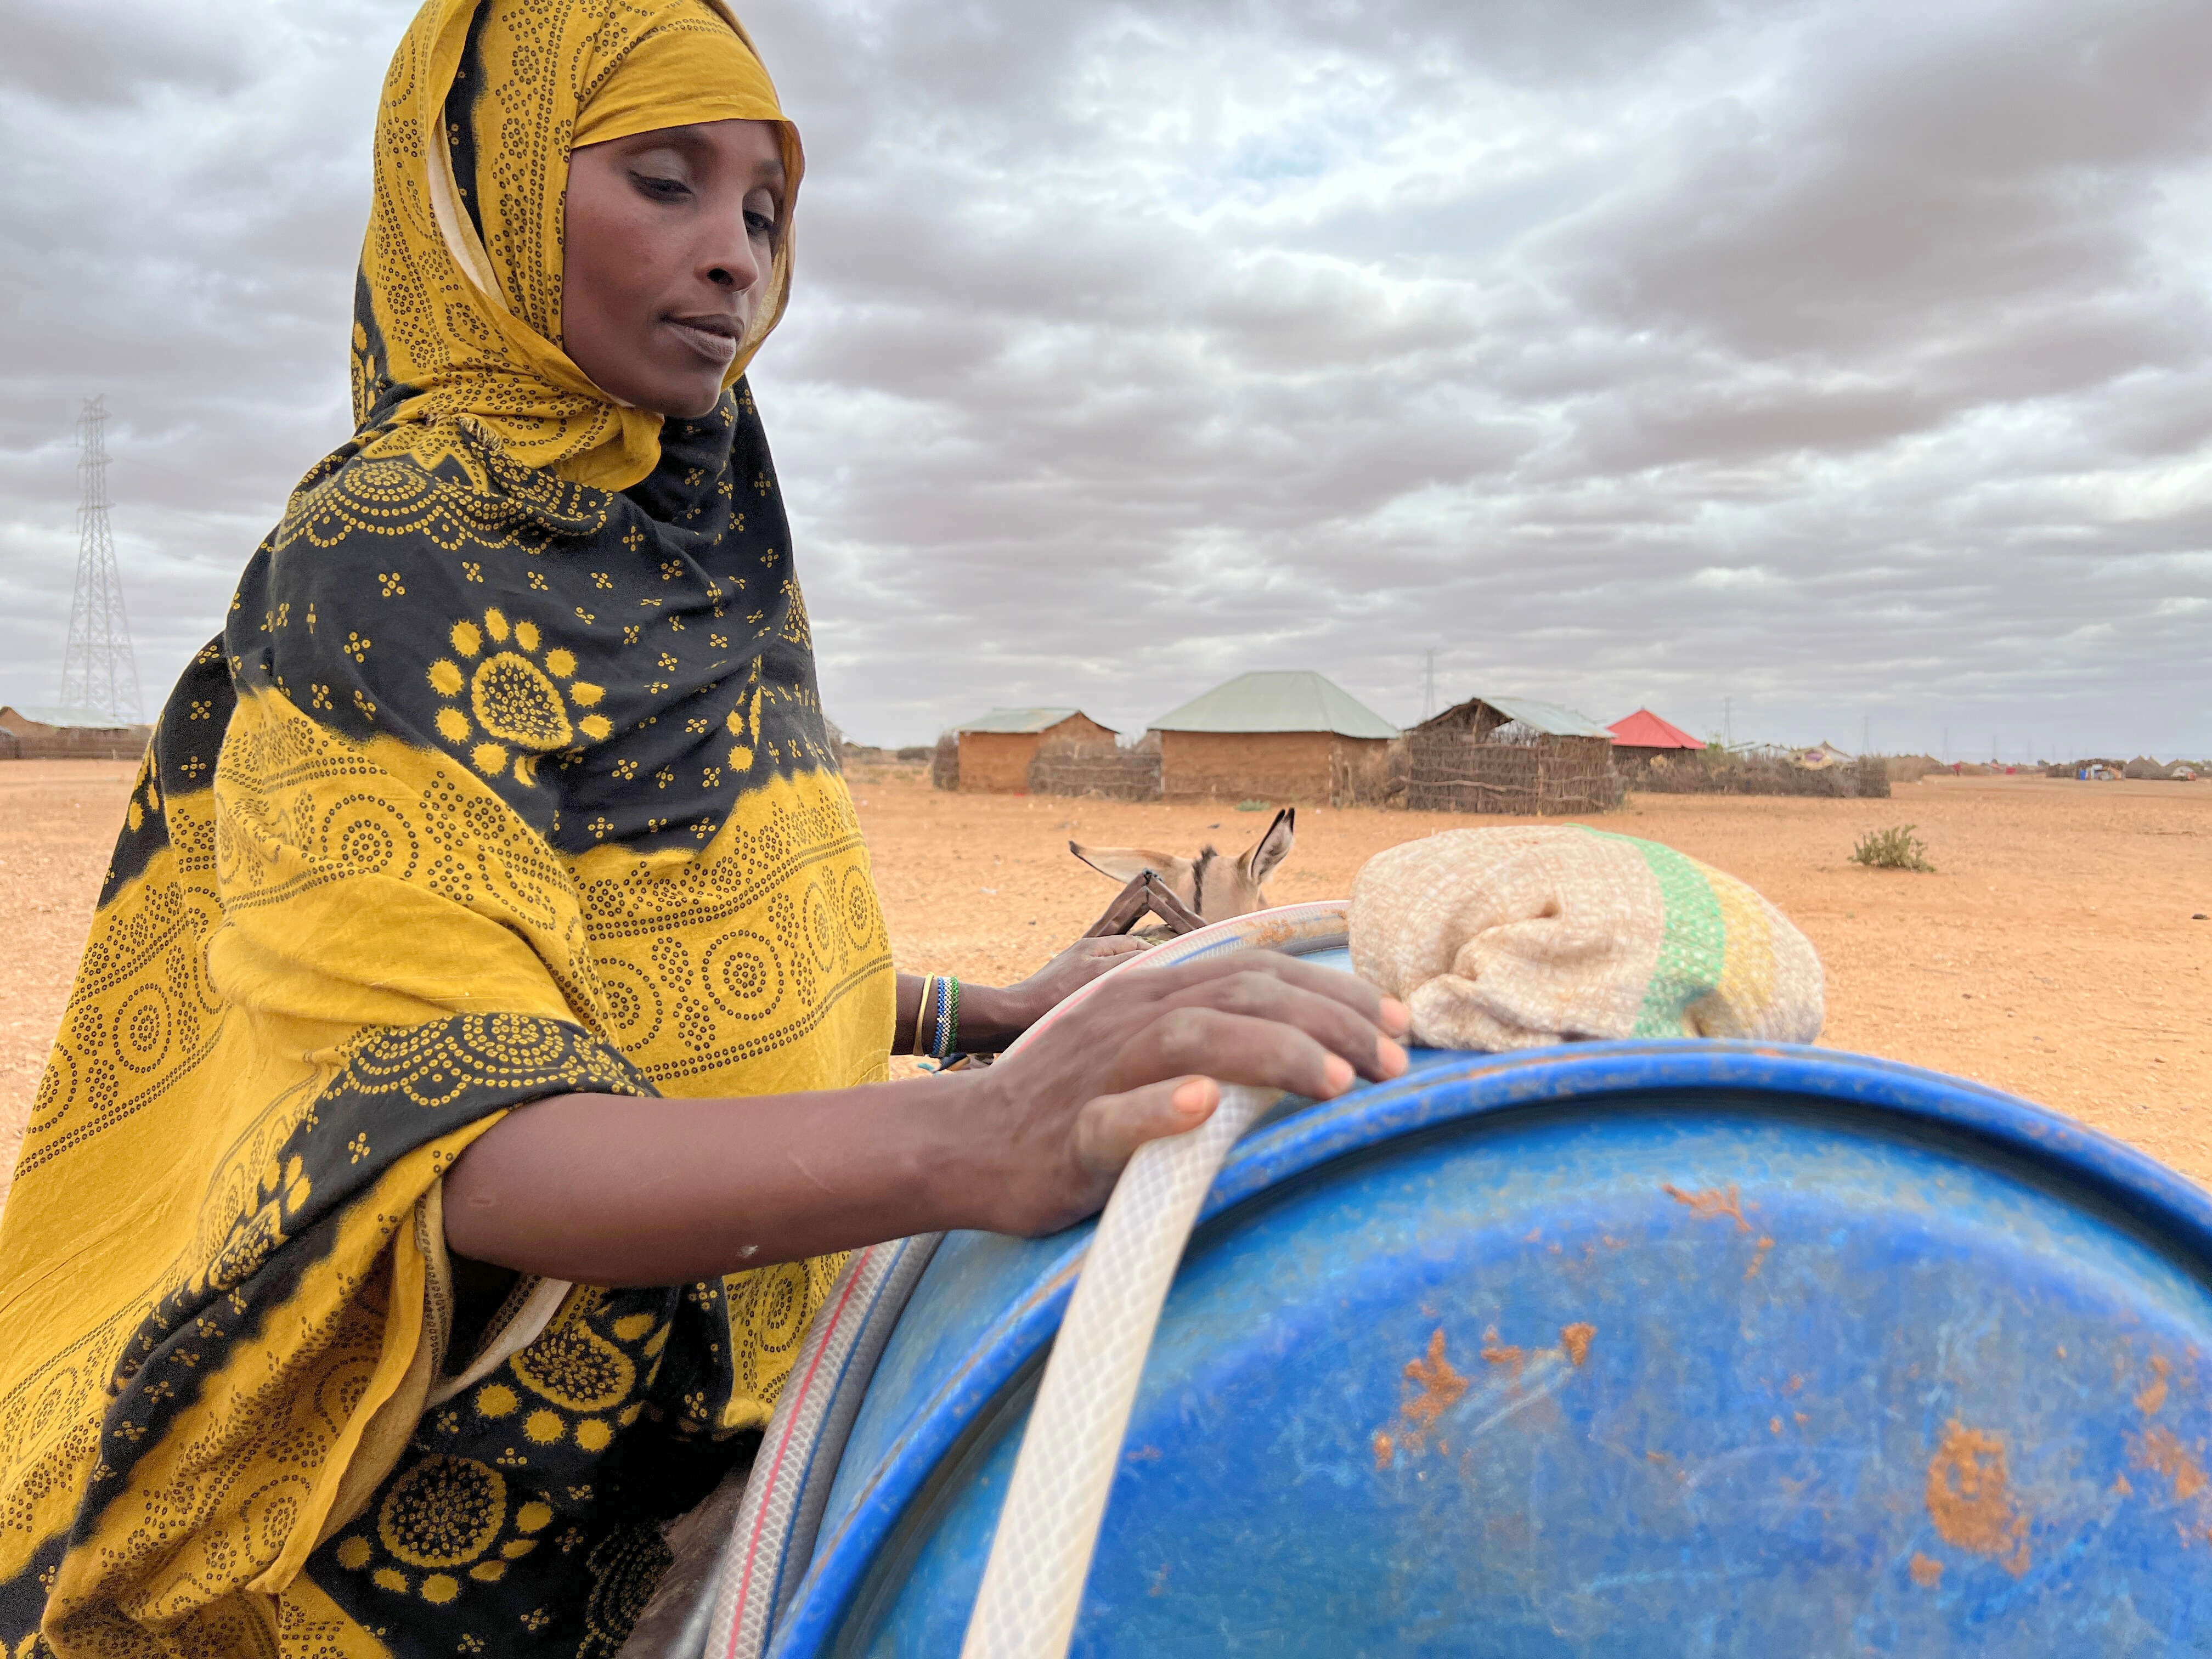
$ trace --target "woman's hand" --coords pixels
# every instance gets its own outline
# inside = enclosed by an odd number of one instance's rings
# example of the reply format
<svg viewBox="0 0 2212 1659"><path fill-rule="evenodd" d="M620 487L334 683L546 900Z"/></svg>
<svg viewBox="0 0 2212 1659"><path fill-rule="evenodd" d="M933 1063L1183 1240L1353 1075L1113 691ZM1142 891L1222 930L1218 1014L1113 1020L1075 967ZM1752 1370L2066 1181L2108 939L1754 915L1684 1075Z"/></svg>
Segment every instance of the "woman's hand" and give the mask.
<svg viewBox="0 0 2212 1659"><path fill-rule="evenodd" d="M1256 951L1121 977L1063 1016L1019 1053L982 1072L946 1112L957 1191L945 1198L966 1224L1027 1236L1053 1231L1097 1211L1139 1145L1194 1127L1217 1107L1223 1083L1270 1087L1325 1100L1345 1091L1358 1076L1378 1081L1401 1074L1407 1057L1397 1041L1411 1026L1407 1009L1350 975L1272 952Z"/></svg>
<svg viewBox="0 0 2212 1659"><path fill-rule="evenodd" d="M1361 1076L1381 1080L1403 1072L1407 1009L1348 975L1271 952L1249 952L1122 975L1066 1012L1020 1052L988 1068L808 1093L713 1099L557 1096L513 1110L467 1147L444 1178L447 1242L458 1255L520 1272L605 1285L681 1283L921 1232L963 1226L1030 1235L1054 1231L1097 1211L1139 1145L1195 1127L1218 1104L1221 1084L1246 1084L1331 1098Z"/></svg>
<svg viewBox="0 0 2212 1659"><path fill-rule="evenodd" d="M1036 973L1014 985L1001 988L962 985L958 1047L965 1052L990 1053L1002 1049L1069 995L1128 958L1148 949L1145 941L1126 935L1080 939L1054 957Z"/></svg>

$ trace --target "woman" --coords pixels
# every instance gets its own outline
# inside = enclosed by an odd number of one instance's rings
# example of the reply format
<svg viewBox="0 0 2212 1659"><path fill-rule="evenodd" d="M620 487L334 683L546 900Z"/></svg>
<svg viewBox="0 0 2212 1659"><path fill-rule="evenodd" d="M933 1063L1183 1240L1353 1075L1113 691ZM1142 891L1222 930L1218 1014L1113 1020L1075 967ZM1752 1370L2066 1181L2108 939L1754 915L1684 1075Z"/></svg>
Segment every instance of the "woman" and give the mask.
<svg viewBox="0 0 2212 1659"><path fill-rule="evenodd" d="M997 1046L1112 958L1093 946L1020 986L924 1011L915 981L895 976L865 848L826 736L784 515L744 369L785 305L801 150L744 34L708 0L428 0L395 55L379 109L373 210L356 295L356 435L306 477L160 719L20 1161L0 1249L0 1634L12 1655L612 1653L668 1559L659 1532L747 1454L812 1310L852 1245L949 1225L1042 1232L1094 1211L1135 1146L1202 1120L1226 1079L1326 1094L1402 1068L1403 1011L1346 978L1273 957L1218 962L1109 986L1022 1055L985 1072L883 1083L892 1044Z"/></svg>

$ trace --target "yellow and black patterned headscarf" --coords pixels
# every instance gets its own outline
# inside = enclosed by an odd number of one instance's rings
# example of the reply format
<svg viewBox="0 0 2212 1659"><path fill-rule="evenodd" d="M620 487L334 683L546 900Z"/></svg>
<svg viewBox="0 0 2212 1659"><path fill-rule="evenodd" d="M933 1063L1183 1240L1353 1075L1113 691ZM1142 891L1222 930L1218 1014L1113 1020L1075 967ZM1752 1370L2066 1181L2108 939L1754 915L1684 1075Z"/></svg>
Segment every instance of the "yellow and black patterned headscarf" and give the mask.
<svg viewBox="0 0 2212 1659"><path fill-rule="evenodd" d="M355 330L357 433L307 476L241 578L224 631L193 662L160 716L0 1222L0 1644L12 1658L298 1653L607 1655L618 1646L666 1560L657 1525L712 1487L765 1419L836 1259L652 1291L520 1282L497 1310L457 1300L441 1237L441 1175L506 1109L553 1093L734 1095L846 1085L884 1074L893 976L867 860L828 737L774 467L743 380L703 419L665 421L608 399L558 349L562 195L574 145L696 120L782 118L737 24L708 0L429 0L395 57L382 98ZM740 368L782 307L788 235Z"/></svg>
<svg viewBox="0 0 2212 1659"><path fill-rule="evenodd" d="M466 416L495 434L510 459L606 489L623 489L653 471L660 416L607 398L561 350L564 200L570 149L670 126L730 118L776 123L786 173L785 211L765 296L724 382L734 384L785 307L791 270L790 216L803 170L802 151L766 74L736 21L711 3L451 3L426 5L396 54L386 83L374 158L374 191L356 304L356 422L385 428L379 452L394 452Z"/></svg>

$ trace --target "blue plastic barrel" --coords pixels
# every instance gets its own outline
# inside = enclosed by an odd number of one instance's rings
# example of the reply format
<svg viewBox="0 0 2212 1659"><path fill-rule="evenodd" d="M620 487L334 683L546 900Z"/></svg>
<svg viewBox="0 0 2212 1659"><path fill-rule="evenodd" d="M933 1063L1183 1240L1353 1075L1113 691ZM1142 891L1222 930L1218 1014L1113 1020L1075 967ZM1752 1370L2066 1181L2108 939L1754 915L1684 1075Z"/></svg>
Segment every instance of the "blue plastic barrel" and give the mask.
<svg viewBox="0 0 2212 1659"><path fill-rule="evenodd" d="M1073 1644L1077 1655L1907 1655L2106 1656L2212 1650L2211 1206L2200 1188L2114 1142L2010 1096L1911 1067L1823 1050L1687 1042L1586 1044L1503 1057L1424 1053L1407 1078L1279 1115L1249 1135L1225 1166L1169 1300L1136 1406ZM777 1631L775 1655L957 1655L1037 1377L1088 1233L1036 1241L957 1233L942 1244L890 1340L844 1455L806 1578Z"/></svg>

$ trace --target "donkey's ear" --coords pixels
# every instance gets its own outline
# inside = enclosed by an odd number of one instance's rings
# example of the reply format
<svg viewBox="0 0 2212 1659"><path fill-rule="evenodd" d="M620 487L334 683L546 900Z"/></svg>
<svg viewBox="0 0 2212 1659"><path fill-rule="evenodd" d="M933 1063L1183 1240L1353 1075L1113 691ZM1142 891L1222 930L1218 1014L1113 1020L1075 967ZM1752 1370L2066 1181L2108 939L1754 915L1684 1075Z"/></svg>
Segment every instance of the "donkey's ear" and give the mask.
<svg viewBox="0 0 2212 1659"><path fill-rule="evenodd" d="M1264 884L1291 851L1294 842L1295 808L1286 807L1279 811L1266 834L1242 860L1252 884L1256 887Z"/></svg>
<svg viewBox="0 0 2212 1659"><path fill-rule="evenodd" d="M1193 866L1189 860L1143 848L1087 848L1070 841L1068 848L1077 858L1115 880L1127 883L1149 869L1178 892L1188 892Z"/></svg>

